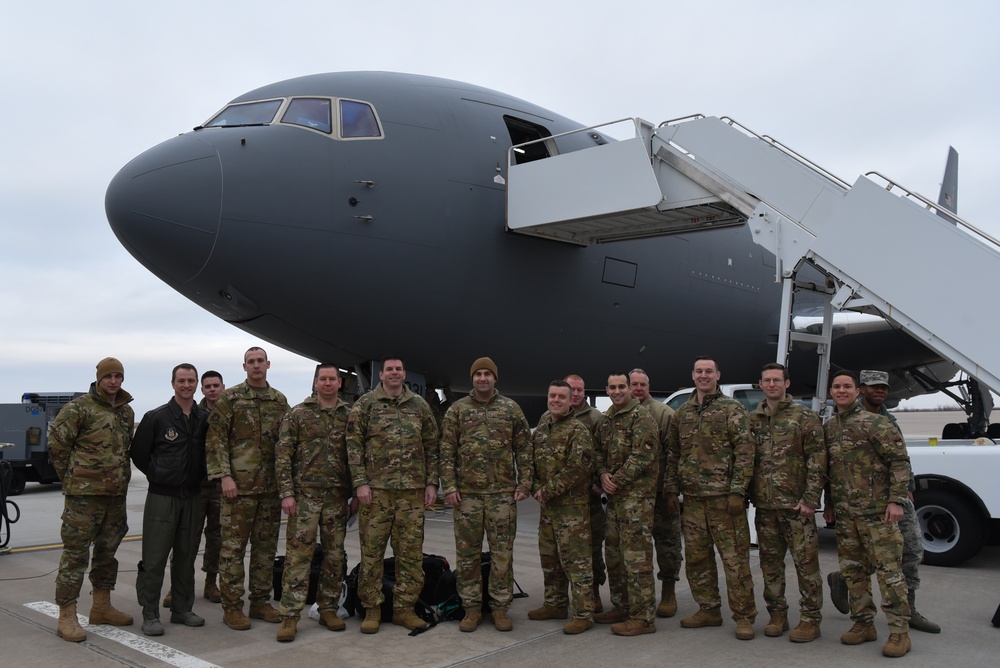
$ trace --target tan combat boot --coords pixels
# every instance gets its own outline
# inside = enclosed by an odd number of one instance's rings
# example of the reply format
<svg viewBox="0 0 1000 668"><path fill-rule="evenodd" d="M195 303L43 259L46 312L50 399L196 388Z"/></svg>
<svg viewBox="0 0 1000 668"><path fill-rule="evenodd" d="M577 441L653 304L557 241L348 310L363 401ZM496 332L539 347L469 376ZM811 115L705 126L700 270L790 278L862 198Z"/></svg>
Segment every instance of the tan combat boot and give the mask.
<svg viewBox="0 0 1000 668"><path fill-rule="evenodd" d="M249 618L254 619L260 619L269 623L280 623L281 619L279 612L270 605L268 602L255 604L251 603L249 610Z"/></svg>
<svg viewBox="0 0 1000 668"><path fill-rule="evenodd" d="M498 631L505 632L513 630L513 625L506 610L499 609L492 612L494 626Z"/></svg>
<svg viewBox="0 0 1000 668"><path fill-rule="evenodd" d="M623 622L628 619L628 613L622 609L616 608L611 608L613 609L594 615L594 621L603 624L610 624Z"/></svg>
<svg viewBox="0 0 1000 668"><path fill-rule="evenodd" d="M593 623L592 619L575 617L566 624L563 627L564 634L571 635L576 635L584 632L593 627Z"/></svg>
<svg viewBox="0 0 1000 668"><path fill-rule="evenodd" d="M677 611L677 603L675 593L675 580L664 580L662 584L662 589L661 600L656 610L657 617L669 618L674 616Z"/></svg>
<svg viewBox="0 0 1000 668"><path fill-rule="evenodd" d="M820 637L820 625L816 622L802 620L795 629L790 632L790 641L797 643L807 643Z"/></svg>
<svg viewBox="0 0 1000 668"><path fill-rule="evenodd" d="M882 650L883 655L887 657L894 658L902 657L911 650L911 642L907 631L902 633L891 633Z"/></svg>
<svg viewBox="0 0 1000 668"><path fill-rule="evenodd" d="M366 615L361 624L361 632L367 634L374 634L378 632L381 619L381 608L377 606L375 607L366 609Z"/></svg>
<svg viewBox="0 0 1000 668"><path fill-rule="evenodd" d="M567 608L562 606L561 608L544 605L542 607L532 610L527 613L528 619L534 620L567 619L568 615Z"/></svg>
<svg viewBox="0 0 1000 668"><path fill-rule="evenodd" d="M290 642L295 639L297 631L297 619L293 617L283 617L276 637L278 642Z"/></svg>
<svg viewBox="0 0 1000 668"><path fill-rule="evenodd" d="M755 638L755 633L752 622L747 619L741 619L736 621L736 626L735 637L740 640L751 640Z"/></svg>
<svg viewBox="0 0 1000 668"><path fill-rule="evenodd" d="M394 609L391 622L396 625L403 626L410 630L418 630L427 628L427 623L422 619L411 609Z"/></svg>
<svg viewBox="0 0 1000 668"><path fill-rule="evenodd" d="M482 622L482 615L481 610L477 608L478 609L466 609L464 618L461 620L459 628L463 632L474 632Z"/></svg>
<svg viewBox="0 0 1000 668"><path fill-rule="evenodd" d="M172 602L172 591L168 589L168 591L164 598L161 605L165 608L171 608Z"/></svg>
<svg viewBox="0 0 1000 668"><path fill-rule="evenodd" d="M206 577L204 586L203 597L208 600L214 603L221 603L221 593L217 585L217 573L206 573Z"/></svg>
<svg viewBox="0 0 1000 668"><path fill-rule="evenodd" d="M633 636L656 633L655 622L629 618L623 622L612 624L611 629L613 634L621 636Z"/></svg>
<svg viewBox="0 0 1000 668"><path fill-rule="evenodd" d="M115 626L128 626L133 624L133 618L113 607L110 600L110 590L103 590L95 589L93 592L93 604L90 612L89 619L91 625L102 624L107 624Z"/></svg>
<svg viewBox="0 0 1000 668"><path fill-rule="evenodd" d="M76 607L76 603L74 602L60 607L56 635L70 642L81 642L85 640L87 635L78 622Z"/></svg>
<svg viewBox="0 0 1000 668"><path fill-rule="evenodd" d="M869 623L855 622L853 626L841 637L841 643L848 645L856 645L877 640L877 631L873 623Z"/></svg>
<svg viewBox="0 0 1000 668"><path fill-rule="evenodd" d="M787 612L770 612L770 618L764 630L766 636L771 637L780 637L789 627Z"/></svg>
<svg viewBox="0 0 1000 668"><path fill-rule="evenodd" d="M680 623L682 628L696 628L722 626L722 618L719 611L710 611L703 609L699 609L694 615L681 619Z"/></svg>
<svg viewBox="0 0 1000 668"><path fill-rule="evenodd" d="M346 626L345 622L337 615L335 611L331 611L327 610L320 613L319 624L325 627L331 631L341 631L345 630Z"/></svg>
<svg viewBox="0 0 1000 668"><path fill-rule="evenodd" d="M224 616L223 620L225 625L234 630L247 630L251 628L251 623L248 617L243 613L242 606L238 607L224 608Z"/></svg>

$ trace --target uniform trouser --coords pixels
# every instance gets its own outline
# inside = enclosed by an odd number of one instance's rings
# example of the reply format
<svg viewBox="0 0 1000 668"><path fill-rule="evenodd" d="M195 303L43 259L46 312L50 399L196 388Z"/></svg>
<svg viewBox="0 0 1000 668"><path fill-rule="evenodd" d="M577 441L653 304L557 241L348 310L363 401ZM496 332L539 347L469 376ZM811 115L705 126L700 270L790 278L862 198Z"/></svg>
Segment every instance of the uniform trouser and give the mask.
<svg viewBox="0 0 1000 668"><path fill-rule="evenodd" d="M173 551L171 562L171 611L176 612L191 612L194 600L194 566L203 518L200 494L184 498L162 495L148 492L144 506L143 523L142 558L136 580L136 595L145 620L159 619L159 602L168 556Z"/></svg>
<svg viewBox="0 0 1000 668"><path fill-rule="evenodd" d="M919 589L920 581L918 568L923 558L923 544L913 502L908 499L903 505L903 517L898 523L903 539L903 545L901 565L907 588L911 590Z"/></svg>
<svg viewBox="0 0 1000 668"><path fill-rule="evenodd" d="M219 572L219 566L221 542L221 525L220 521L221 505L221 487L219 481L216 480L202 487L201 495L204 518L204 532L205 544L201 570L206 573L215 574Z"/></svg>
<svg viewBox="0 0 1000 668"><path fill-rule="evenodd" d="M491 610L507 610L513 597L513 574L512 559L517 519L517 508L511 492L490 494L461 494L461 502L453 507L454 529L456 544L456 577L458 592L464 608L471 610L479 610L483 604L482 561L481 554L485 535L492 556L488 590Z"/></svg>
<svg viewBox="0 0 1000 668"><path fill-rule="evenodd" d="M344 545L348 515L347 490L342 488L300 488L295 491L296 513L288 519L286 530L286 549L280 606L280 614L298 619L307 599L312 560L318 533L323 551L323 560L318 584L316 600L319 612L337 611L344 575Z"/></svg>
<svg viewBox="0 0 1000 668"><path fill-rule="evenodd" d="M606 515L602 495L591 492L589 496L589 501L591 528L591 540L593 581L596 586L602 585L606 580L606 566L603 553L606 534Z"/></svg>
<svg viewBox="0 0 1000 668"><path fill-rule="evenodd" d="M901 559L903 539L897 524L885 521L882 515L851 516L838 514L835 528L840 569L848 588L851 610L851 619L856 622L872 624L876 611L871 588L871 574L874 569L879 585L882 601L882 608L886 615L891 633L907 632L910 613L905 580L902 572Z"/></svg>
<svg viewBox="0 0 1000 668"><path fill-rule="evenodd" d="M716 548L721 556L726 580L728 600L734 621L747 620L752 624L756 617L752 578L749 566L749 528L745 512L734 516L727 511L727 495L696 497L684 495L683 524L687 576L693 597L702 609L717 613L721 608L715 552Z"/></svg>
<svg viewBox="0 0 1000 668"><path fill-rule="evenodd" d="M610 582L612 606L627 612L630 618L645 621L654 621L655 593L653 570L653 549L651 533L655 498L636 495L616 494L608 496L606 547L606 556Z"/></svg>
<svg viewBox="0 0 1000 668"><path fill-rule="evenodd" d="M815 516L802 516L798 511L786 508L774 509L757 508L755 515L760 564L764 582L764 597L768 612L787 613L788 605L785 596L785 554L790 551L796 572L800 595L799 603L801 620L820 623L822 618L823 592L822 577L818 560L819 543Z"/></svg>
<svg viewBox="0 0 1000 668"><path fill-rule="evenodd" d="M575 617L588 619L592 618L594 601L592 595L593 580L592 559L588 547L591 541L589 503L581 499L576 502L565 503L549 500L541 508L538 532L538 545L544 585L544 606L563 609L568 606L567 587L570 593Z"/></svg>
<svg viewBox="0 0 1000 668"><path fill-rule="evenodd" d="M661 491L657 495L654 508L654 518L652 533L658 570L657 578L662 581L678 581L682 557L681 524L679 515L671 516L667 509L667 502Z"/></svg>
<svg viewBox="0 0 1000 668"><path fill-rule="evenodd" d="M223 498L220 517L222 525L222 542L220 554L220 570L219 585L224 609L236 609L242 607L242 598L246 590L244 586L245 575L244 560L247 544L250 543L249 598L251 605L268 604L273 581L273 564L277 546L281 515L280 504L275 493L259 494L240 494L234 499Z"/></svg>
<svg viewBox="0 0 1000 668"><path fill-rule="evenodd" d="M384 572L384 558L387 545L391 537L395 560L395 583L393 589L393 609L402 610L412 609L422 589L424 580L422 551L424 531L424 489L392 490L371 488L372 502L368 505L362 505L359 514L359 532L361 552L358 593L362 606L367 609L379 607L383 601L382 583Z"/></svg>
<svg viewBox="0 0 1000 668"><path fill-rule="evenodd" d="M128 530L126 513L125 496L104 496L66 495L64 501L64 510L62 516L61 538L64 546L56 580L55 602L62 607L78 600L84 574L90 562L90 548L93 544L93 557L89 577L94 589L113 590L117 580L118 564L115 555L118 547Z"/></svg>
<svg viewBox="0 0 1000 668"><path fill-rule="evenodd" d="M922 561L924 552L920 529L913 502L908 499L902 504L903 516L898 523L903 542L901 565L906 584L908 590L916 590L920 587L919 565Z"/></svg>

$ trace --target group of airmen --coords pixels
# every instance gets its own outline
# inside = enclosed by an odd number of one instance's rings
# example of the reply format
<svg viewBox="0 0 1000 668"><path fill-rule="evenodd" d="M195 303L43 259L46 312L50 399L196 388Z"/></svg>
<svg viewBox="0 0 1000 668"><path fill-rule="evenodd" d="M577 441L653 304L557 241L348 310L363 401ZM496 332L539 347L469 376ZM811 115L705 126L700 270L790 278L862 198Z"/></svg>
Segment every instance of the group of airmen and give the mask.
<svg viewBox="0 0 1000 668"><path fill-rule="evenodd" d="M655 633L655 618L674 616L683 545L687 581L698 609L679 623L684 629L723 625L715 552L721 557L737 639L751 640L757 612L750 569L747 502L753 503L768 620L764 635L778 637L789 629L784 557L790 551L800 588L800 622L788 635L794 643L819 638L823 588L818 559L817 508L836 529L840 571L827 575L835 605L855 623L840 639L848 646L877 640L870 575L876 574L891 633L882 654L896 658L910 651L909 629L941 630L914 610L920 544L913 517L912 478L902 435L883 406L889 375L881 371L833 372L830 387L836 412L827 422L786 395L790 380L782 364L765 364L759 382L766 398L751 412L719 391L720 369L710 356L694 360L694 393L676 412L649 395L649 376L640 369L608 376L606 389L612 405L603 413L587 404L584 379L574 374L548 384L546 411L532 431L519 405L495 390L500 375L492 358L478 358L469 369L473 390L448 408L439 424L429 403L406 386L403 360L385 357L377 386L350 404L341 398L342 377L336 364L317 365L312 395L294 407L266 381L270 362L257 346L244 353L245 382L227 390L218 371L201 375L202 402L194 403L198 371L184 363L172 370L173 398L145 415L136 429L120 361L103 358L89 392L64 407L50 429L50 454L64 489L63 551L56 583L59 637L78 643L87 637L77 620L76 604L91 554L92 624L131 625L133 618L110 604L118 569L115 552L127 529L124 507L131 462L149 479L136 590L145 635L163 635L158 604L166 568L170 564L170 623L201 627L206 620L193 612L195 559L205 530L205 598L222 604L224 623L233 630L250 629L252 618L278 624L277 641L293 641L306 600L314 546L321 543L323 558L316 598L319 624L334 632L346 629L338 610L345 571L344 543L349 516L358 513L361 553L357 595L364 612L360 632L377 634L382 620L384 556L390 540L396 560L391 622L415 631L428 625L413 610L423 586L424 512L441 498L452 507L456 548L456 583L464 614L458 628L474 633L488 610L495 629L510 632L517 503L531 496L540 504L538 546L544 581L543 604L526 615L530 620L565 619L564 633L579 634L602 622L620 637ZM282 512L288 516L282 594L277 610L269 602ZM485 589L481 565L484 537L492 556ZM611 607L605 609L599 592L607 571ZM654 547L662 600L655 602ZM249 542L249 580L243 563Z"/></svg>

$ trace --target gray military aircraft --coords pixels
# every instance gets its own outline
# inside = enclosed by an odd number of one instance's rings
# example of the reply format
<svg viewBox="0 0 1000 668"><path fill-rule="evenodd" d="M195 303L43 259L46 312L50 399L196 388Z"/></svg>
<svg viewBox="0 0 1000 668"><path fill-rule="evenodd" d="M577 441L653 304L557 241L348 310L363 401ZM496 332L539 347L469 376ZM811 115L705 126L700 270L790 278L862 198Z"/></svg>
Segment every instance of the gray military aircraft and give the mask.
<svg viewBox="0 0 1000 668"><path fill-rule="evenodd" d="M549 380L575 371L599 389L610 371L642 366L662 392L689 384L691 364L696 355L712 354L729 381L756 379L761 364L776 359L780 302L773 257L752 242L748 226L578 248L505 231L507 151L511 146L581 128L581 124L515 97L464 83L417 75L377 72L316 74L272 84L239 96L203 124L142 153L117 174L106 192L106 214L118 239L138 261L173 288L213 314L265 340L316 360L330 360L370 380L370 361L398 354L434 388L469 388L469 363L486 354L499 364L499 385L507 395L539 395ZM913 381L912 370L932 383L953 377L955 366L885 322L836 339L832 358L835 367L891 369L907 383L894 383L895 400L937 388ZM593 130L532 144L515 155L520 163L615 140ZM816 362L814 350L801 348L790 359L797 395L811 395Z"/></svg>

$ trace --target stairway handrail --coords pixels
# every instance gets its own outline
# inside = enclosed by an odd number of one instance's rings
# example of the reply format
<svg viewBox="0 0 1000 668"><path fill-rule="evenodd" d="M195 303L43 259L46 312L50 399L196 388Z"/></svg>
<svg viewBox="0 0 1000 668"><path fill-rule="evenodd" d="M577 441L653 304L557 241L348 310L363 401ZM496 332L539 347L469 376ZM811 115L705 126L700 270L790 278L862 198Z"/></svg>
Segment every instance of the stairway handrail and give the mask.
<svg viewBox="0 0 1000 668"><path fill-rule="evenodd" d="M996 248L1000 249L1000 240L963 219L956 214L946 209L940 204L932 201L920 194L894 181L880 172L874 170L867 172L863 175L873 181L875 176L885 182L885 190L891 193L896 188L904 192L902 196L918 200L928 209L933 209L936 213L976 234L983 239L993 244Z"/></svg>

